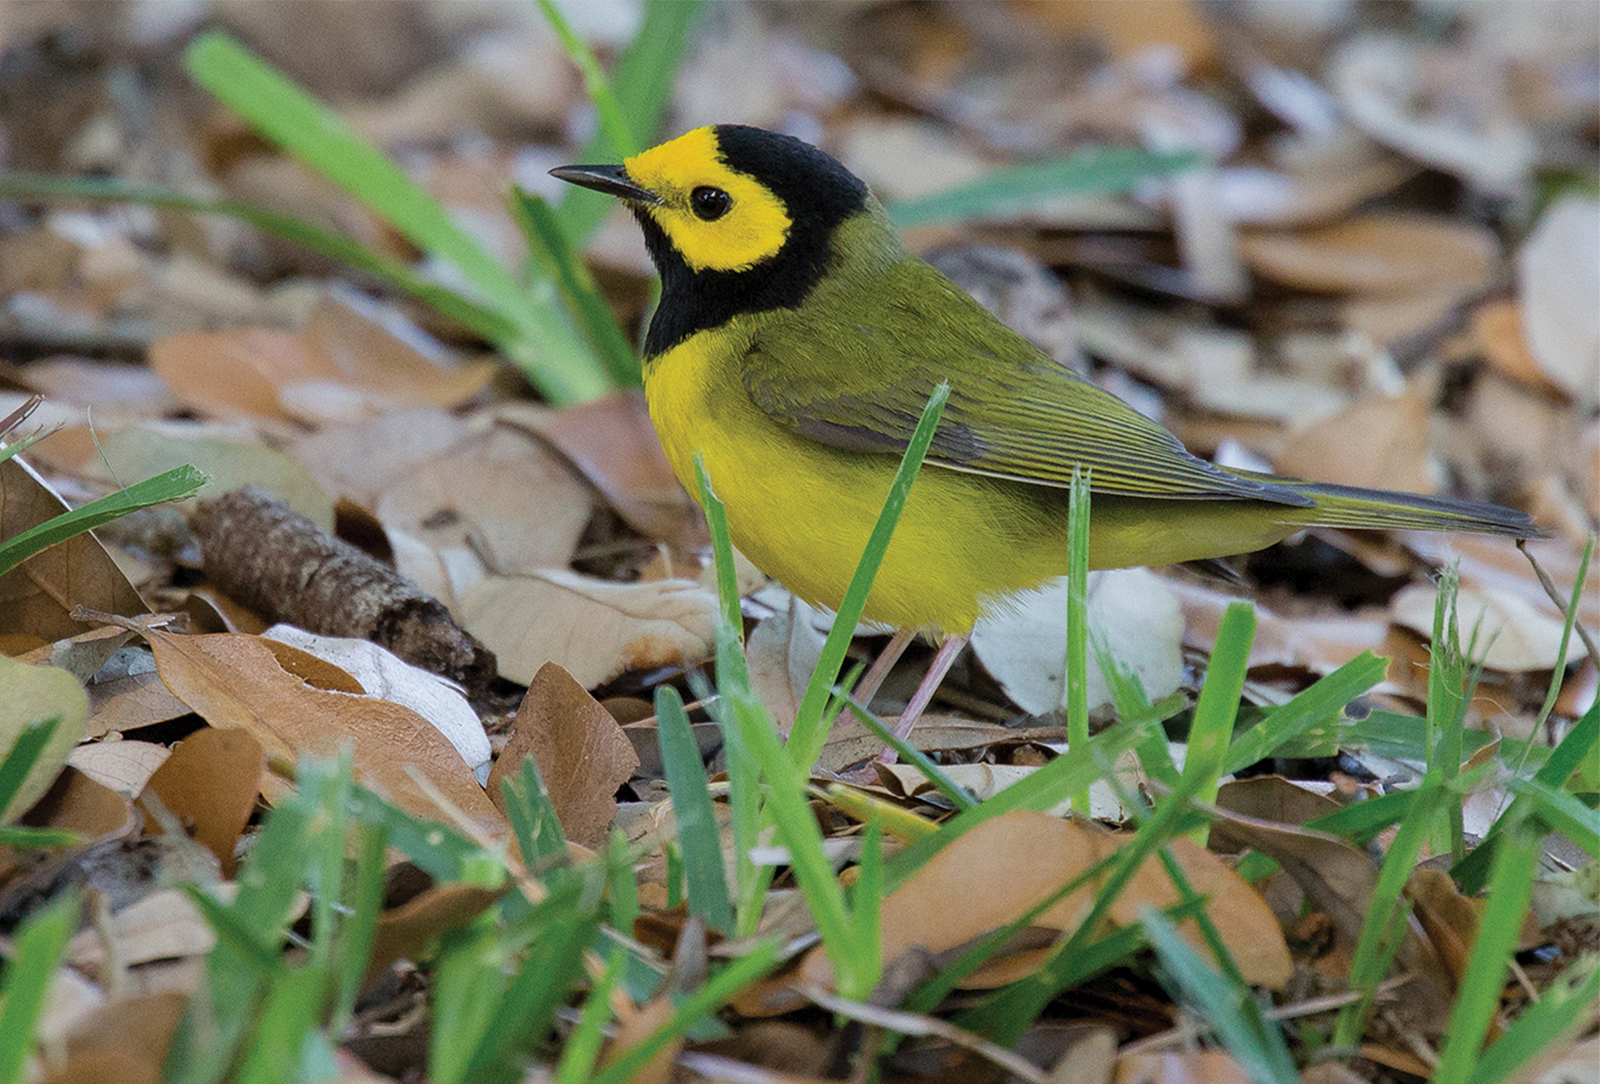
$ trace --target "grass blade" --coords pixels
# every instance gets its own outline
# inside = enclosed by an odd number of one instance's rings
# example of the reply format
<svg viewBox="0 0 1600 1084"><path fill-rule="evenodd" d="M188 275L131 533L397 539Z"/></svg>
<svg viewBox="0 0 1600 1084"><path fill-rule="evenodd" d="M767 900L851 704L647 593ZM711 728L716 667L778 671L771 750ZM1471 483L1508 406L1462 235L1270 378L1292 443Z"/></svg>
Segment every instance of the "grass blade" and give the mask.
<svg viewBox="0 0 1600 1084"><path fill-rule="evenodd" d="M1156 153L1134 148L1114 147L1082 149L1063 159L1019 165L998 170L969 185L914 199L897 201L888 207L892 219L900 229L937 222L999 215L1025 208L1039 200L1073 194L1122 191L1147 178L1178 172L1200 164L1202 157L1192 152Z"/></svg>
<svg viewBox="0 0 1600 1084"><path fill-rule="evenodd" d="M192 496L208 480L208 476L194 467L186 465L168 471L54 517L41 524L20 533L0 544L0 576L10 571L35 553L139 509Z"/></svg>
<svg viewBox="0 0 1600 1084"><path fill-rule="evenodd" d="M700 0L647 3L638 33L614 69L610 85L620 113L633 140L647 142L654 137L688 44L689 32L699 12ZM580 248L616 206L614 198L578 187L565 192L559 207L562 224L574 247ZM598 135L582 150L581 162L610 162L633 152L634 147L615 144L604 125Z"/></svg>
<svg viewBox="0 0 1600 1084"><path fill-rule="evenodd" d="M6 814L21 788L62 721L60 715L26 725L16 737L0 765L0 815ZM18 817L27 810L19 809L14 811Z"/></svg>
<svg viewBox="0 0 1600 1084"><path fill-rule="evenodd" d="M1495 1084L1516 1078L1519 1071L1539 1057L1547 1054L1578 1029L1594 1019L1600 1000L1600 958L1590 955L1578 960L1541 991L1540 999L1525 1009L1513 1024L1477 1061L1469 1080L1470 1084Z"/></svg>
<svg viewBox="0 0 1600 1084"><path fill-rule="evenodd" d="M1228 606L1222 618L1206 677L1199 694L1190 731L1182 777L1187 791L1206 804L1214 803L1231 741L1255 630L1255 613L1247 604L1235 602ZM1204 847L1209 835L1209 825L1195 829L1195 842Z"/></svg>
<svg viewBox="0 0 1600 1084"><path fill-rule="evenodd" d="M613 389L613 382L557 309L538 301L434 200L379 151L356 134L340 117L224 32L213 30L196 37L185 52L185 66L192 77L267 137L340 186L428 254L451 264L479 293L483 302L515 324L517 336L500 344L556 405L594 399Z"/></svg>
<svg viewBox="0 0 1600 1084"><path fill-rule="evenodd" d="M579 254L573 247L559 220L544 199L513 184L510 207L533 256L554 280L569 310L575 317L613 379L621 386L639 386L642 380L639 360Z"/></svg>
<svg viewBox="0 0 1600 1084"><path fill-rule="evenodd" d="M927 755L898 736L873 713L848 697L848 692L841 687L836 687L834 693L863 726L895 750L901 761L918 769L940 793L944 795L960 811L976 809L979 803L963 788L957 784Z"/></svg>
<svg viewBox="0 0 1600 1084"><path fill-rule="evenodd" d="M1068 534L1068 591L1066 652L1064 674L1066 693L1066 724L1069 746L1087 743L1089 736L1087 689L1088 648L1087 583L1091 492L1089 476L1074 466L1069 492ZM1090 789L1086 786L1071 795L1072 810L1083 816L1090 816Z"/></svg>
<svg viewBox="0 0 1600 1084"><path fill-rule="evenodd" d="M1357 697L1384 679L1389 661L1368 651L1345 664L1308 687L1288 702L1272 710L1255 726L1233 739L1223 765L1223 773L1233 773L1269 757L1278 747L1340 711Z"/></svg>
<svg viewBox="0 0 1600 1084"><path fill-rule="evenodd" d="M710 928L727 935L733 931L733 913L725 873L720 834L707 784L705 770L680 696L675 688L658 685L655 695L658 739L682 852L686 896L690 913L701 915Z"/></svg>
<svg viewBox="0 0 1600 1084"><path fill-rule="evenodd" d="M15 1084L23 1079L46 996L69 940L77 928L80 906L76 893L67 893L30 916L16 933L6 970L0 1005L0 1084Z"/></svg>

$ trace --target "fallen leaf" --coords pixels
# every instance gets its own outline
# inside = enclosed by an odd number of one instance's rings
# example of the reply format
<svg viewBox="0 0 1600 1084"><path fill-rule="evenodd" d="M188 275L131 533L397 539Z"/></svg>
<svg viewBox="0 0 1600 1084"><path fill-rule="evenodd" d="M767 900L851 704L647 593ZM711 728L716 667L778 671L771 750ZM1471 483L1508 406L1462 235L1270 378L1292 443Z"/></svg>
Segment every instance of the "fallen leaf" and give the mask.
<svg viewBox="0 0 1600 1084"><path fill-rule="evenodd" d="M1438 486L1429 468L1429 404L1415 392L1397 396L1365 395L1334 415L1290 433L1273 457L1274 466L1284 475L1360 487L1392 489L1418 493L1434 493Z"/></svg>
<svg viewBox="0 0 1600 1084"><path fill-rule="evenodd" d="M1561 197L1547 210L1519 252L1516 260L1523 329L1530 352L1544 374L1589 410L1600 397L1600 308L1594 301L1600 294L1600 248L1593 240L1600 232L1600 203L1590 197L1569 194Z"/></svg>
<svg viewBox="0 0 1600 1084"><path fill-rule="evenodd" d="M1548 392L1559 393L1563 390L1540 366L1533 356L1525 334L1520 306L1508 297L1485 302L1473 310L1470 321L1471 333L1476 344L1491 364L1508 377Z"/></svg>
<svg viewBox="0 0 1600 1084"><path fill-rule="evenodd" d="M87 697L77 680L65 670L49 666L34 666L0 655L0 687L6 691L0 698L0 762L6 758L25 731L34 725L53 719L58 720L55 729L8 805L0 809L0 824L9 824L30 809L51 787L73 748L83 735L88 709Z"/></svg>
<svg viewBox="0 0 1600 1084"><path fill-rule="evenodd" d="M1569 642L1565 660L1560 659L1563 624L1560 618L1513 592L1463 586L1457 597L1457 613L1463 649L1476 636L1472 657L1490 669L1513 672L1550 670L1570 663L1585 654L1582 643L1575 637ZM1389 604L1393 620L1425 637L1431 637L1438 590L1434 585L1412 584L1402 589Z"/></svg>
<svg viewBox="0 0 1600 1084"><path fill-rule="evenodd" d="M457 613L464 627L496 653L502 675L517 682L530 682L545 662L556 662L586 688L593 688L627 670L672 665L703 657L711 651L718 608L714 593L692 581L672 579L632 584L608 582L565 570L547 569L531 575L510 577L490 576L471 588L461 600Z"/></svg>
<svg viewBox="0 0 1600 1084"><path fill-rule="evenodd" d="M1252 270L1282 284L1314 292L1368 294L1415 294L1437 286L1457 286L1463 293L1487 282L1498 248L1493 235L1483 228L1457 220L1400 212L1372 212L1319 228L1292 232L1248 231L1240 236L1240 249Z"/></svg>
<svg viewBox="0 0 1600 1084"><path fill-rule="evenodd" d="M426 545L442 562L481 561L488 571L507 575L530 574L541 568L561 568L568 563L592 513L589 492L567 467L535 441L501 426L477 438L461 441L440 454L413 465L405 475L394 478L379 496L373 510L386 529L392 528Z"/></svg>
<svg viewBox="0 0 1600 1084"><path fill-rule="evenodd" d="M97 969L107 964L107 942L114 946L116 966L129 967L151 961L205 955L216 943L215 931L188 894L177 888L166 888L152 892L112 913L106 926L109 938L98 929L86 928L75 934L68 944L64 959L78 967ZM233 885L206 887L223 902L232 898Z"/></svg>
<svg viewBox="0 0 1600 1084"><path fill-rule="evenodd" d="M156 339L149 347L149 363L179 398L203 414L222 419L267 418L285 422L343 420L417 406L453 407L474 396L493 377L493 364L456 365L446 350L398 314L343 288L327 293L314 305L303 329L296 334L259 327L230 328L222 331L186 331Z"/></svg>
<svg viewBox="0 0 1600 1084"><path fill-rule="evenodd" d="M43 1079L43 1084L83 1084L94 1081L116 1081L120 1084L162 1084L169 1045L187 1006L187 996L176 992L160 992L116 1000L93 1011L66 1036L62 1058Z"/></svg>
<svg viewBox="0 0 1600 1084"><path fill-rule="evenodd" d="M1088 589L1088 617L1091 642L1103 642L1118 668L1133 673L1153 703L1177 690L1182 674L1181 641L1184 619L1176 598L1159 577L1145 569L1119 569L1090 573ZM1013 599L1008 606L982 618L972 633L972 646L980 661L1013 701L1032 715L1047 715L1065 705L1065 683L1067 586L1064 577ZM1091 648L1086 695L1090 710L1111 702L1111 690Z"/></svg>
<svg viewBox="0 0 1600 1084"><path fill-rule="evenodd" d="M1251 1078L1231 1055L1220 1051L1191 1050L1181 1052L1128 1054L1117 1060L1111 1084L1248 1084Z"/></svg>
<svg viewBox="0 0 1600 1084"><path fill-rule="evenodd" d="M225 877L233 875L236 845L255 808L268 762L260 742L246 729L231 727L201 729L176 745L169 756L150 778L138 803L148 816L146 834L157 835L164 831L160 820L150 814L148 797L153 796L203 846L217 858Z"/></svg>
<svg viewBox="0 0 1600 1084"><path fill-rule="evenodd" d="M194 422L150 422L113 433L102 440L103 463L97 458L84 465L85 472L96 478L142 479L183 464L193 464L210 477L197 496L209 500L254 483L270 491L275 497L327 530L333 526L333 503L304 468L284 453L264 445L249 430Z"/></svg>
<svg viewBox="0 0 1600 1084"><path fill-rule="evenodd" d="M1042 813L1018 810L981 823L938 852L883 901L881 951L886 965L915 946L937 955L1016 920L1131 837L1094 831ZM1174 845L1175 857L1199 890L1213 896L1208 911L1248 982L1281 988L1293 971L1281 930L1265 902L1216 857L1185 840ZM1149 857L1107 920L1120 926L1136 921L1140 906L1168 906L1178 898L1156 856ZM1050 952L1047 948L998 955L961 985L985 989L1015 981L1038 969ZM1097 886L1092 880L1051 905L1033 919L1033 926L1065 932L1074 930L1088 914ZM826 984L832 977L825 953L815 949L801 965L801 979ZM1180 935L1204 955L1209 953L1192 920L1179 927Z"/></svg>
<svg viewBox="0 0 1600 1084"><path fill-rule="evenodd" d="M92 532L84 533L39 552L0 577L0 634L24 634L49 643L84 632L83 624L67 616L74 606L81 605L106 612L132 616L149 612L137 592ZM64 500L19 456L0 462L0 539L10 539L70 509Z"/></svg>
<svg viewBox="0 0 1600 1084"><path fill-rule="evenodd" d="M260 741L268 756L295 762L303 755L333 755L345 743L352 747L354 768L359 778L378 789L407 811L430 821L446 816L407 772L413 766L483 830L496 835L505 824L455 747L413 710L388 701L316 689L282 668L266 640L243 634L183 636L152 629L145 632L154 650L160 674L172 692L215 727L245 727Z"/></svg>
<svg viewBox="0 0 1600 1084"><path fill-rule="evenodd" d="M289 450L329 496L349 498L368 510L374 508L383 489L394 479L404 477L421 462L444 454L473 435L474 429L468 422L439 408L421 407L389 412L354 422L330 424L294 443Z"/></svg>
<svg viewBox="0 0 1600 1084"><path fill-rule="evenodd" d="M686 550L707 544L708 538L698 503L682 488L666 458L649 417L643 395L636 391L622 391L590 402L530 417L524 412L501 414L512 424L527 428L553 443L601 494L616 512L636 530L675 549Z"/></svg>
<svg viewBox="0 0 1600 1084"><path fill-rule="evenodd" d="M519 774L525 757L533 755L566 838L596 849L604 844L617 811L616 792L631 776L640 763L631 743L613 717L568 673L554 663L545 663L534 677L517 713L512 738L496 761L489 780L489 792L499 805L502 780Z"/></svg>
<svg viewBox="0 0 1600 1084"><path fill-rule="evenodd" d="M752 690L771 714L779 733L786 736L794 720L808 683L820 657L825 637L815 627L811 619L811 607L791 595L789 609L762 620L747 637L745 651Z"/></svg>
<svg viewBox="0 0 1600 1084"><path fill-rule="evenodd" d="M444 932L460 927L488 909L504 894L503 890L461 883L431 886L404 903L383 911L378 917L366 973L366 982L370 983L385 972L395 961L403 958L418 959L431 942Z"/></svg>
<svg viewBox="0 0 1600 1084"><path fill-rule="evenodd" d="M119 740L87 742L73 749L67 761L70 765L99 783L131 799L137 798L155 772L170 755L170 749L164 744L142 741Z"/></svg>
<svg viewBox="0 0 1600 1084"><path fill-rule="evenodd" d="M431 672L404 662L389 650L369 640L314 635L291 625L279 624L262 634L269 643L279 644L324 663L338 675L355 681L355 689L326 685L311 679L304 670L287 661L288 652L273 651L283 666L311 684L337 691L349 691L405 706L420 715L451 742L474 773L486 778L492 750L478 714L473 710L459 686Z"/></svg>

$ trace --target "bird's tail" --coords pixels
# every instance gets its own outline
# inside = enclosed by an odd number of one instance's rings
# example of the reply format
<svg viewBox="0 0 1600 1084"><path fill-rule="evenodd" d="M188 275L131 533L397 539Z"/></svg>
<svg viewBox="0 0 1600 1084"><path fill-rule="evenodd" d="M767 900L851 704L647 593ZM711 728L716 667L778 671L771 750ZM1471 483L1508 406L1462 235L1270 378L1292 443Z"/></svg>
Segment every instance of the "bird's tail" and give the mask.
<svg viewBox="0 0 1600 1084"><path fill-rule="evenodd" d="M1548 537L1526 513L1492 503L1361 488L1328 483L1294 482L1289 487L1315 500L1316 506L1303 511L1305 525L1360 529L1408 529L1484 533L1520 538Z"/></svg>

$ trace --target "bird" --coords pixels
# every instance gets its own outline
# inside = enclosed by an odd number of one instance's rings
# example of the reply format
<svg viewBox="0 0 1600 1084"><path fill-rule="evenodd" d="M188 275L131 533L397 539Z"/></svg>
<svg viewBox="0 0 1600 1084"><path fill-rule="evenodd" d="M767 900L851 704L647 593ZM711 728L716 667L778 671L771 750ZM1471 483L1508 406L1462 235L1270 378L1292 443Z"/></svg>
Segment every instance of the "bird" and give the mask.
<svg viewBox="0 0 1600 1084"><path fill-rule="evenodd" d="M1526 513L1494 504L1291 479L1217 465L1191 453L1173 433L1030 344L903 245L881 201L838 160L801 139L751 126L715 125L696 129L614 164L561 166L549 172L558 179L621 199L637 220L662 286L642 347L642 377L651 420L678 479L695 493L697 453L725 510L732 541L756 566L807 602L837 610L924 406L938 384L948 383L948 402L866 602L862 617L898 630L856 691L865 701L915 634L940 644L926 676L895 726L907 735L980 617L1067 571L1068 492L1075 470L1087 473L1091 498L1088 566L1097 569L1202 561L1259 550L1309 527L1464 531L1528 539L1543 535Z"/></svg>

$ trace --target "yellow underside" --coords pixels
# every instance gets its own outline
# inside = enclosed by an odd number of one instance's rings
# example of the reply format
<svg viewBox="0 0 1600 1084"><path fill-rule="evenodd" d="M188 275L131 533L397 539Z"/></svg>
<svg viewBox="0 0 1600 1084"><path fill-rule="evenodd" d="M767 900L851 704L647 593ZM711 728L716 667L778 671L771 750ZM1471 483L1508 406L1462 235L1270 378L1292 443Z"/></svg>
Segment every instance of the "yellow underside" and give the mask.
<svg viewBox="0 0 1600 1084"><path fill-rule="evenodd" d="M716 492L725 504L733 541L753 563L805 600L837 608L878 517L897 463L896 457L841 451L792 434L755 407L746 395L736 367L747 339L738 319L726 328L699 333L646 365L646 391L653 422L678 477L692 493L696 487L693 452L701 452ZM1064 489L1011 482L938 467L925 467L911 493L865 609L868 620L931 631L968 633L979 615L1013 595L1067 571L1067 495ZM1092 501L1090 563L1095 568L1161 564L1247 552L1275 542L1298 530L1297 509L1254 502L1153 500L1099 496Z"/></svg>

